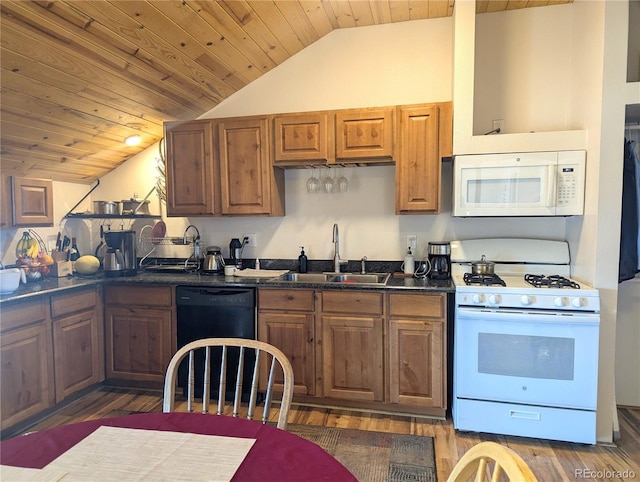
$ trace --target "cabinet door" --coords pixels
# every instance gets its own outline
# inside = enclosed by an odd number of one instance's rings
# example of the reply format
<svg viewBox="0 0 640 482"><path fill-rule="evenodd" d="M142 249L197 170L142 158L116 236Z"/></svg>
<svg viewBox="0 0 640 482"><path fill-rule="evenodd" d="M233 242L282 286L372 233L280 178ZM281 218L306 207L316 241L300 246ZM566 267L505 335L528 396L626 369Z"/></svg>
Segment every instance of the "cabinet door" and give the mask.
<svg viewBox="0 0 640 482"><path fill-rule="evenodd" d="M323 396L350 400L367 401L382 401L384 397L383 382L383 319L378 317L363 317L324 315L322 319Z"/></svg>
<svg viewBox="0 0 640 482"><path fill-rule="evenodd" d="M394 107L375 109L359 109L340 111L336 114L336 158L338 162L347 162L351 159L354 163L364 158L371 160L376 158L388 163L393 158Z"/></svg>
<svg viewBox="0 0 640 482"><path fill-rule="evenodd" d="M334 138L335 128L334 116L324 112L275 116L274 121L274 165L297 166L306 166L331 162L335 161L335 142Z"/></svg>
<svg viewBox="0 0 640 482"><path fill-rule="evenodd" d="M165 372L172 355L171 329L172 317L172 310L162 309L151 309L143 307L131 307L109 306L105 311L107 378L141 381L164 382Z"/></svg>
<svg viewBox="0 0 640 482"><path fill-rule="evenodd" d="M439 107L435 105L420 107L400 107L399 147L396 162L396 210L397 214L406 213L438 213L440 208L441 165L439 153Z"/></svg>
<svg viewBox="0 0 640 482"><path fill-rule="evenodd" d="M217 188L215 183L214 148L213 125L211 121L194 121L190 122L174 122L165 124L166 156L167 216L214 215L216 211L215 201Z"/></svg>
<svg viewBox="0 0 640 482"><path fill-rule="evenodd" d="M102 339L99 332L99 323L98 316L95 310L91 310L55 320L53 326L54 361L56 385L56 401L60 402L69 395L100 381L104 378L100 357L101 353L100 346Z"/></svg>
<svg viewBox="0 0 640 482"><path fill-rule="evenodd" d="M307 314L301 313L260 313L258 317L258 339L271 344L282 350L292 364L294 375L294 393L309 395L314 395L315 360L314 341L314 313ZM267 380L267 369L264 365L261 383ZM276 386L282 386L282 380L276 379Z"/></svg>
<svg viewBox="0 0 640 482"><path fill-rule="evenodd" d="M0 376L1 410L2 429L9 427L54 405L55 399L54 386L53 357L52 352L50 323L43 322L5 333L0 338L1 378Z"/></svg>
<svg viewBox="0 0 640 482"><path fill-rule="evenodd" d="M403 405L440 408L446 408L444 376L445 371L443 355L444 345L443 331L444 323L428 321L404 319L392 319L390 323L389 338L390 402Z"/></svg>
<svg viewBox="0 0 640 482"><path fill-rule="evenodd" d="M220 175L222 204L221 208L222 214L271 214L271 164L269 154L269 127L267 118L247 118L249 119L220 120L218 125L220 160Z"/></svg>
<svg viewBox="0 0 640 482"><path fill-rule="evenodd" d="M13 226L53 226L53 183L49 180L24 178L20 177L12 177L13 219Z"/></svg>

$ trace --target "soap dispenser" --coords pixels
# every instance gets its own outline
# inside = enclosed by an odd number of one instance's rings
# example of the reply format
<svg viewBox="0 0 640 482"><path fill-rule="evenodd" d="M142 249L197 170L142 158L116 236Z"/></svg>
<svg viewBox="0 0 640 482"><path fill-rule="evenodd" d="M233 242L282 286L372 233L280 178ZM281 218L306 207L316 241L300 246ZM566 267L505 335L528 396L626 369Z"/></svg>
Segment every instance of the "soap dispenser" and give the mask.
<svg viewBox="0 0 640 482"><path fill-rule="evenodd" d="M415 262L410 246L404 259L403 267L405 275L406 274L414 274L415 266Z"/></svg>
<svg viewBox="0 0 640 482"><path fill-rule="evenodd" d="M301 247L301 253L298 259L299 261L299 272L302 273L306 273L307 271L307 257L304 251L304 247L302 245Z"/></svg>

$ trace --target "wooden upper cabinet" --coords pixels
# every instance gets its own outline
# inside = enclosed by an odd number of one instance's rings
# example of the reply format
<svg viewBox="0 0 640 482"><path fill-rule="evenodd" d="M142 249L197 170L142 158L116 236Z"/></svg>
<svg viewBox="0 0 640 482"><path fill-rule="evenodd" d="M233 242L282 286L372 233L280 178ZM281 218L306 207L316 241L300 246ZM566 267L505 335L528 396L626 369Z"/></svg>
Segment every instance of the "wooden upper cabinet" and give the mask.
<svg viewBox="0 0 640 482"><path fill-rule="evenodd" d="M440 210L441 186L441 158L451 156L452 146L451 103L441 103L399 107L399 123L398 146L396 160L396 214L427 213L437 214Z"/></svg>
<svg viewBox="0 0 640 482"><path fill-rule="evenodd" d="M282 185L284 180L282 171L274 169L271 162L269 135L269 117L250 117L252 118L222 119L218 121L218 134L220 169L220 186L222 203L221 208L222 214L241 215L284 215L284 188L276 184ZM281 192L282 197L278 197Z"/></svg>
<svg viewBox="0 0 640 482"><path fill-rule="evenodd" d="M381 162L392 162L394 135L394 115L395 107L386 107L384 108L373 108L344 110L336 112L336 162L340 163L349 162L359 162L365 158L370 162L377 159Z"/></svg>
<svg viewBox="0 0 640 482"><path fill-rule="evenodd" d="M331 163L335 161L335 116L326 112L311 112L302 114L287 114L279 115L274 118L274 165L300 165L302 160L307 165Z"/></svg>
<svg viewBox="0 0 640 482"><path fill-rule="evenodd" d="M53 184L51 180L24 178L26 177L12 177L12 190L13 226L53 226Z"/></svg>
<svg viewBox="0 0 640 482"><path fill-rule="evenodd" d="M215 181L214 148L214 136L213 123L209 121L192 121L165 123L166 156L167 216L215 215L217 189Z"/></svg>
<svg viewBox="0 0 640 482"><path fill-rule="evenodd" d="M1 175L0 180L1 184L0 199L0 229L10 228L13 224L12 219L12 198L11 193L12 189L11 187L12 181L10 176L6 175Z"/></svg>

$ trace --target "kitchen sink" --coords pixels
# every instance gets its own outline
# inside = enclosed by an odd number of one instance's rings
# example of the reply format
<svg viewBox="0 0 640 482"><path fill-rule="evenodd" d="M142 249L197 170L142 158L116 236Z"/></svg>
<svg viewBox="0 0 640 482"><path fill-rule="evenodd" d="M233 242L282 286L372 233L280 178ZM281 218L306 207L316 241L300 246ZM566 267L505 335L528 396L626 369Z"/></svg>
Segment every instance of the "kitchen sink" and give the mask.
<svg viewBox="0 0 640 482"><path fill-rule="evenodd" d="M347 273L343 274L338 274L331 277L331 282L353 283L362 284L385 284L390 276L390 273L381 273L359 274L354 274Z"/></svg>
<svg viewBox="0 0 640 482"><path fill-rule="evenodd" d="M328 282L330 275L323 273L287 273L276 279L272 281L298 282L315 283L321 283Z"/></svg>
<svg viewBox="0 0 640 482"><path fill-rule="evenodd" d="M325 284L344 283L355 284L378 285L385 285L390 277L390 273L369 273L365 274L349 273L287 273L279 277L268 281L276 283L280 282L297 283L317 283Z"/></svg>

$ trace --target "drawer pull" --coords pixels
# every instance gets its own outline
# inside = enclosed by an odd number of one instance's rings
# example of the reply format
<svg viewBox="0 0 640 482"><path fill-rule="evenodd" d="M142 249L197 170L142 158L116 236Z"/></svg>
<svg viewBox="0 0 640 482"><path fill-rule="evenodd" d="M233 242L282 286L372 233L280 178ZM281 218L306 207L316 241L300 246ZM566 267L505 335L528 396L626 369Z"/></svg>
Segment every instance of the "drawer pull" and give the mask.
<svg viewBox="0 0 640 482"><path fill-rule="evenodd" d="M510 410L508 415L512 418L525 419L530 420L534 420L539 421L541 418L541 414L538 412L530 412L515 410Z"/></svg>

